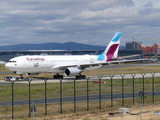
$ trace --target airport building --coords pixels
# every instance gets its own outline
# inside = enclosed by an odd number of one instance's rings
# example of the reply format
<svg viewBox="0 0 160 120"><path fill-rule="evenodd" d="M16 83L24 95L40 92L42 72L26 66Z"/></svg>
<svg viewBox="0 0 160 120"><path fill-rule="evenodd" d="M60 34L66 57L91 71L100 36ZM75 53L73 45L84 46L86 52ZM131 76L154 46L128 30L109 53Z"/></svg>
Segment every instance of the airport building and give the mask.
<svg viewBox="0 0 160 120"><path fill-rule="evenodd" d="M158 54L159 50L159 45L156 43L152 45L145 45L141 42L134 41L132 42L127 42L126 45L126 50L142 50L143 53L142 53L144 57L148 57L153 56L157 54Z"/></svg>
<svg viewBox="0 0 160 120"><path fill-rule="evenodd" d="M159 46L156 42L154 45L148 45L140 44L140 48L146 56L147 53L148 54L157 54L158 52Z"/></svg>
<svg viewBox="0 0 160 120"><path fill-rule="evenodd" d="M140 50L140 43L136 41L132 41L134 42L127 42L126 45L126 50Z"/></svg>

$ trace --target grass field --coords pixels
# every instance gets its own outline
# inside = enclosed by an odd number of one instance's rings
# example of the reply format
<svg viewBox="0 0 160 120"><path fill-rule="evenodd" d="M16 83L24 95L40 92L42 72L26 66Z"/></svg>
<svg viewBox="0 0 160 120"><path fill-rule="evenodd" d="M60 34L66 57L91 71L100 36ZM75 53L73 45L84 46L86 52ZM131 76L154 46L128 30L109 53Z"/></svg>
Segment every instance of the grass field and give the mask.
<svg viewBox="0 0 160 120"><path fill-rule="evenodd" d="M141 73L155 73L160 72L160 66L154 65L156 66L141 66L131 67L115 68L110 68L98 69L90 71L84 71L83 74L88 75L86 76L95 75L106 75L125 74ZM54 73L42 73L36 76L37 77L52 77ZM5 65L0 64L0 72L8 71L10 71L3 66ZM5 75L0 75L0 78L3 78L4 76ZM119 64L115 65L115 66L119 66L117 65Z"/></svg>
<svg viewBox="0 0 160 120"><path fill-rule="evenodd" d="M135 67L117 68L101 69L90 71L85 71L84 74L89 75L113 75L113 73L116 74L124 74L143 73L154 73L159 72L160 68L159 66L142 66L140 67ZM14 96L15 100L21 100L28 99L28 84L14 84ZM31 84L31 94L32 99L43 98L44 98L45 86L45 84ZM59 97L60 88L60 84L58 83L47 83L47 95L49 98L54 97ZM0 97L1 97L0 101L8 101L12 100L10 98L12 92L12 88L11 85L4 85L0 87ZM84 81L76 81L76 89L77 95L86 95L87 88L86 84L88 84ZM63 96L73 96L74 86L73 82L69 83L64 83L62 84L63 90ZM117 79L113 80L113 91L114 93L118 93L121 92L121 88L122 84L121 79L119 80L115 80ZM99 92L99 86L98 84L94 84L91 82L89 82L89 94L98 94ZM102 94L106 93L110 93L110 84L111 86L110 80L103 80L107 83L101 85ZM126 92L131 92L132 90L132 79L125 79L124 82L125 89L123 90ZM134 84L135 82L135 92L142 90L142 79L140 78L136 78ZM151 91L152 89L151 84L152 86L152 78L145 78L145 91ZM54 74L50 73L43 73L36 76L37 77L41 78L42 77L50 78ZM154 90L159 90L160 86L159 88L160 81L158 77L154 79L155 86ZM4 66L0 66L2 67L1 70L5 70ZM6 75L0 75L2 79Z"/></svg>
<svg viewBox="0 0 160 120"><path fill-rule="evenodd" d="M120 74L147 73L155 73L160 71L160 67L158 66L142 66L138 67L134 67L116 68L111 68L99 69L91 71L85 71L84 74L89 75L107 75ZM15 100L20 100L29 98L28 97L28 84L15 84L14 87L15 88L14 91ZM44 84L31 84L31 90L32 98L35 99L40 98L44 98ZM59 97L60 87L59 83L47 83L47 96L50 97ZM0 94L1 98L0 101L9 101L12 92L11 85L4 85L0 87ZM63 96L73 96L74 83L63 83ZM85 95L87 90L86 82L79 82L77 80L76 85L77 95ZM99 92L99 86L98 84L94 84L91 82L89 82L89 93L92 94L98 94ZM116 93L121 92L121 84L122 84L121 80L113 80L113 92ZM126 79L124 80L125 92L131 92L132 90L132 79ZM101 85L102 94L105 93L110 93L110 81L108 80L103 80L107 83ZM151 86L152 80L151 78L145 78L145 91L150 91L152 90ZM142 89L141 87L142 85L142 80L140 77L139 79L135 79L135 91L138 91ZM50 78L54 74L50 73L43 73L36 76L37 77L41 78L42 77ZM160 82L159 78L155 78L155 90L159 90L159 86ZM7 71L4 66L1 65L1 70ZM0 75L2 79L6 75Z"/></svg>
<svg viewBox="0 0 160 120"><path fill-rule="evenodd" d="M159 73L160 69L160 67L158 66L139 66L141 67L137 67L115 68L108 68L95 70L91 71L86 71L82 73L85 74L89 76L92 75L111 75L120 74L153 73ZM28 92L29 94L28 84L14 84L14 100L24 100L28 99ZM45 85L43 84L31 84L31 99L33 99L44 98L45 94ZM52 98L61 96L60 95L60 84L58 83L47 83L47 98ZM0 101L11 101L12 92L11 85L1 85L0 90ZM28 119L28 105L21 105L19 106L15 106L14 110L15 114L15 117L17 117L17 119ZM69 83L63 83L62 86L63 87L62 91L63 97L66 96L73 96L74 94L74 86L73 82ZM76 81L76 95L86 95L87 91L86 81ZM116 109L121 106L122 101L120 100L114 100L114 106L112 109L110 106L110 101L102 101L102 109L107 111L111 111ZM11 113L12 107L10 106L0 107L0 108L0 115L1 113L0 119L10 119L11 117ZM58 115L60 112L60 105L58 104L48 104L47 107L48 105L47 111L48 109L48 115ZM122 84L121 79L117 80L113 80L113 93L121 93L122 89ZM72 103L63 103L63 114L69 114L74 112L74 104ZM89 95L95 94L99 94L99 84L93 84L90 80L89 85ZM107 84L101 84L101 94L105 94L110 93L110 86L111 88L110 80L105 80ZM132 92L132 79L124 79L124 92ZM147 91L152 91L152 78L145 78L144 86L144 90ZM44 105L36 105L37 111L34 116L43 117L45 112ZM77 101L76 106L77 112L87 111L86 110L86 102L82 102L78 103ZM135 79L135 92L142 91L142 80L140 77L139 79ZM99 110L99 102L91 102L91 100L89 104L90 107L90 111L95 111ZM154 87L155 91L160 90L160 81L158 77L153 79L155 84ZM41 78L42 77L50 78L54 74L48 73L43 73L36 76L37 77ZM125 99L125 106L123 107L131 107L132 105L132 99ZM152 102L152 97L146 96L145 97L145 105L153 103ZM159 101L159 97L155 96L155 102L152 104L156 104L160 103ZM140 104L139 103L139 98L135 98L135 106ZM0 71L7 71L3 65L1 66L0 67ZM0 75L0 77L2 80L5 75Z"/></svg>
<svg viewBox="0 0 160 120"><path fill-rule="evenodd" d="M29 87L28 89L29 85L27 84L14 84L14 99L17 100L23 100L28 99ZM31 98L33 99L44 98L45 92L45 84L31 84L30 86ZM47 83L47 97L50 98L59 97L60 91L60 84L58 83ZM12 89L11 85L2 85L0 88L0 97L1 97L0 101L11 101ZM73 96L74 94L74 83L72 82L68 83L62 83L62 88L63 96ZM76 81L76 95L86 95L87 91L87 83L84 81ZM122 91L122 83L121 79L114 79L113 82L112 86L113 88L113 93L121 93ZM89 90L89 94L91 95L95 94L99 94L99 84L93 84L92 80L91 82L90 80L88 86ZM101 93L104 94L108 94L110 93L111 85L110 80L102 80L106 82L106 84L101 84ZM124 79L124 92L132 92L132 79ZM144 86L144 90L147 91L152 91L152 78L145 78ZM142 91L142 80L140 77L139 79L135 79L134 85L135 85L134 91L137 92ZM154 86L155 91L158 90L160 90L160 82L159 78L155 78L154 81L155 85Z"/></svg>

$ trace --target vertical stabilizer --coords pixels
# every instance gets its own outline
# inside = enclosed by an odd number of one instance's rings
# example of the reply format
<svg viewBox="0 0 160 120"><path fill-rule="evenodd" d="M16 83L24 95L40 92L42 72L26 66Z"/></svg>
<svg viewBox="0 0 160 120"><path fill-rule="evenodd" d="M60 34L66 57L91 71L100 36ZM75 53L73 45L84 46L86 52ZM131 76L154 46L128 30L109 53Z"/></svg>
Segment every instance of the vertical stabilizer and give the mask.
<svg viewBox="0 0 160 120"><path fill-rule="evenodd" d="M117 58L118 57L118 53L120 42L120 41L122 34L121 32L116 32L112 39L108 45L103 53L99 55L97 59L99 60L112 61L113 58Z"/></svg>

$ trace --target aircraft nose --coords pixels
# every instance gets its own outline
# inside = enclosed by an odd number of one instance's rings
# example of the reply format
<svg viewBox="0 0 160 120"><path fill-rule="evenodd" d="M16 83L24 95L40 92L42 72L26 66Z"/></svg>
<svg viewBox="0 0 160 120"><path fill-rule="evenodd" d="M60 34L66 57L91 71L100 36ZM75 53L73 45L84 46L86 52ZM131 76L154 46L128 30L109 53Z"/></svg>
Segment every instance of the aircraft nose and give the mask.
<svg viewBox="0 0 160 120"><path fill-rule="evenodd" d="M7 69L12 70L13 70L13 66L9 63L6 63L5 66Z"/></svg>

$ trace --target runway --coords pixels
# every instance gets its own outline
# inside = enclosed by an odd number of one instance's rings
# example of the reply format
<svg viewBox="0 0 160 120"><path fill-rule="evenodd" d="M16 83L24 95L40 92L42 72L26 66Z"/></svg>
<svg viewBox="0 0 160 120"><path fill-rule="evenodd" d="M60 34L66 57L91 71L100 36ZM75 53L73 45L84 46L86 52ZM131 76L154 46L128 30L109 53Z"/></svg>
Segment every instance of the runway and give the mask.
<svg viewBox="0 0 160 120"><path fill-rule="evenodd" d="M99 94L95 95L89 95L88 98L89 101L94 101L103 100L101 101L107 100L111 100L111 94L104 94L98 95ZM29 100L16 100L15 102L14 100L14 105L24 105L29 104L29 101ZM87 100L87 96L83 95L84 96L76 96L75 98L76 102L86 102ZM62 97L62 101L63 103L68 102L74 102L74 96L70 96L68 97ZM47 104L50 103L60 103L60 98L47 98L46 101L47 99ZM45 103L45 99L33 99L31 100L30 101L30 103L33 103L34 101L34 104L43 104ZM113 93L113 97L114 101L116 99L122 99L122 93ZM12 105L12 101L7 101L5 102L0 102L0 105L3 106L8 106ZM133 93L124 93L124 99L131 98L133 98ZM151 92L145 92L145 94L143 95L148 96L152 96L153 93ZM137 92L135 92L134 95L134 97L139 97L139 93ZM159 95L159 93L155 92L154 91L154 95ZM101 96L101 100L100 98Z"/></svg>
<svg viewBox="0 0 160 120"><path fill-rule="evenodd" d="M74 82L74 80L79 81L86 81L88 79L90 81L96 81L100 79L97 77L102 77L101 80L110 80L112 76L111 74L111 76L109 75L104 75L102 76L86 76L86 79L82 79L78 80L73 77L63 77L65 78L61 81L63 82ZM123 78L125 79L129 78L133 78L134 75L134 78L142 78L144 74L145 79L146 78L148 77L152 77L152 74L150 73L143 73L141 74L131 74L117 75L113 75L113 80L114 79L122 79L122 75L123 76L124 76ZM46 79L47 81L47 83L59 83L60 81L59 79L47 78L48 79L43 78L45 79L37 79L35 78L30 80L33 80L29 83L34 84L46 83L45 82ZM11 81L7 81L1 80L0 83L0 85L10 85L11 83ZM30 82L27 80L23 81L15 81L14 84L27 84ZM160 73L153 73L154 75L154 77L160 77Z"/></svg>

